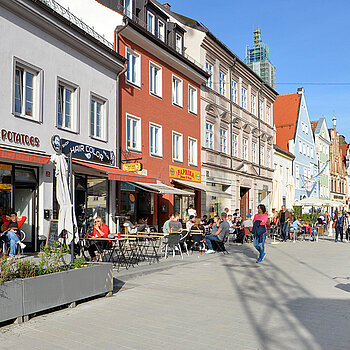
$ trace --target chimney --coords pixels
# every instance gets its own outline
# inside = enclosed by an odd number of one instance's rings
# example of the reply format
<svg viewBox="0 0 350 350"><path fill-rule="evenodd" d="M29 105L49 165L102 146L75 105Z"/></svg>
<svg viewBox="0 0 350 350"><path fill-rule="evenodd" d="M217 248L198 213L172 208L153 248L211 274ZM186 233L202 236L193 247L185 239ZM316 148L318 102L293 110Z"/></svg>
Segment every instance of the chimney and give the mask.
<svg viewBox="0 0 350 350"><path fill-rule="evenodd" d="M333 129L336 130L336 118L337 117L333 116Z"/></svg>
<svg viewBox="0 0 350 350"><path fill-rule="evenodd" d="M170 11L171 9L171 5L168 3L163 3L165 4L161 5Z"/></svg>
<svg viewBox="0 0 350 350"><path fill-rule="evenodd" d="M297 91L299 95L303 95L304 93L304 88L302 87L300 88L298 88Z"/></svg>

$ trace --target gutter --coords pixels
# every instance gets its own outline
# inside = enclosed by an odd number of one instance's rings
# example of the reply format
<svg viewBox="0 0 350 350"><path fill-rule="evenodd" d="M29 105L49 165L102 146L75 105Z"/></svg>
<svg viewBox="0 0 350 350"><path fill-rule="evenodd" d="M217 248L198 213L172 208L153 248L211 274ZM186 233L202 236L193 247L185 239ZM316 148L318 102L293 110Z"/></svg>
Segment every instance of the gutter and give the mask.
<svg viewBox="0 0 350 350"><path fill-rule="evenodd" d="M121 76L127 71L128 67L128 62L126 59L123 70L117 74L116 81L116 87L117 91L116 98L116 131L117 129L116 138L116 165L119 169L120 168L121 162L121 158L120 135L120 101L120 76ZM118 40L118 35L129 25L127 24L121 27L120 26L115 28L114 35L115 35L114 42L114 49L119 55Z"/></svg>
<svg viewBox="0 0 350 350"><path fill-rule="evenodd" d="M235 67L235 66L237 59L235 56L234 59L233 63L229 69L229 74L230 80L229 85L230 83L230 137L229 139L231 140L230 147L230 169L232 169L233 165L233 158L232 145L232 141L233 125L232 127L233 121L233 100L232 81L232 72Z"/></svg>
<svg viewBox="0 0 350 350"><path fill-rule="evenodd" d="M260 106L260 93L264 86L265 86L265 82L262 82L262 84L257 93L257 99L258 105L257 103L258 113L258 129L259 133L258 140L258 171L259 177L261 174L261 125Z"/></svg>

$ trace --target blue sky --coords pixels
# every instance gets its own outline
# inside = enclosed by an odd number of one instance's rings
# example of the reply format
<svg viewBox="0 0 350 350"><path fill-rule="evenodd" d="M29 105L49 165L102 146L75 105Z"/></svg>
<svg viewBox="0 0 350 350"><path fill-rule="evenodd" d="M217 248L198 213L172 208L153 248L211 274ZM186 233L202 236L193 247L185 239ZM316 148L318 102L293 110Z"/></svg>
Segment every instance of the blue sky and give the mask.
<svg viewBox="0 0 350 350"><path fill-rule="evenodd" d="M253 32L257 27L261 28L263 41L270 47L270 58L277 70L277 83L292 82L300 83L313 82L346 82L349 86L314 86L304 85L307 103L311 120L316 120L322 116L326 117L328 126L331 127L333 112L337 117L337 124L339 132L345 136L350 143L350 125L348 118L350 111L350 31L348 27L350 10L350 0L308 0L304 2L293 0L251 0L246 2L230 0L171 0L172 10L196 19L201 22L236 53L240 58L244 59L246 46L253 44ZM277 91L281 94L295 92L300 85L277 85Z"/></svg>

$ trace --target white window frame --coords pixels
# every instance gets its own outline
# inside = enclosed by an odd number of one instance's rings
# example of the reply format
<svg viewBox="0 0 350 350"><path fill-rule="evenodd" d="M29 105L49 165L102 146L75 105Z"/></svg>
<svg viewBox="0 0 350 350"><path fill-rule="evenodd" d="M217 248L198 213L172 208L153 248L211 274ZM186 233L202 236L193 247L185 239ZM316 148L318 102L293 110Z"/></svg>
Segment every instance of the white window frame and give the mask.
<svg viewBox="0 0 350 350"><path fill-rule="evenodd" d="M299 181L300 177L300 170L299 165L296 165L295 170L296 179L298 179Z"/></svg>
<svg viewBox="0 0 350 350"><path fill-rule="evenodd" d="M13 86L12 113L14 116L23 118L31 121L38 122L42 122L42 103L43 75L41 69L23 61L17 58L14 58L13 71ZM26 114L26 79L27 73L33 75L32 84L32 111L31 115ZM23 71L23 80L21 85L22 99L20 107L21 108L20 112L16 111L16 70L18 69Z"/></svg>
<svg viewBox="0 0 350 350"><path fill-rule="evenodd" d="M234 133L232 133L232 140L231 144L232 142L231 148L232 146L232 156L237 157L238 157L238 134Z"/></svg>
<svg viewBox="0 0 350 350"><path fill-rule="evenodd" d="M214 150L214 124L210 122L206 122L206 148ZM208 128L208 126L211 126L211 128Z"/></svg>
<svg viewBox="0 0 350 350"><path fill-rule="evenodd" d="M259 100L259 105L260 115L260 119L263 120L264 120L263 109L264 102L261 100Z"/></svg>
<svg viewBox="0 0 350 350"><path fill-rule="evenodd" d="M265 164L265 159L264 161L265 153L264 146L261 146L260 149L260 165L264 166Z"/></svg>
<svg viewBox="0 0 350 350"><path fill-rule="evenodd" d="M254 115L256 115L256 98L254 94L251 94L251 113Z"/></svg>
<svg viewBox="0 0 350 350"><path fill-rule="evenodd" d="M172 75L172 104L174 105L182 108L183 106L183 80L180 78L174 75ZM177 81L178 85L179 91L176 92L176 86L175 84Z"/></svg>
<svg viewBox="0 0 350 350"><path fill-rule="evenodd" d="M236 103L237 105L238 101L238 93L237 82L233 80L232 79L231 85L232 83L232 102Z"/></svg>
<svg viewBox="0 0 350 350"><path fill-rule="evenodd" d="M132 19L133 17L133 0L125 0L123 1L124 13L127 17L128 17ZM131 10L128 10L127 7L127 1L128 1L130 6Z"/></svg>
<svg viewBox="0 0 350 350"><path fill-rule="evenodd" d="M310 156L313 160L314 157L313 152L314 154L314 149L312 146L310 152Z"/></svg>
<svg viewBox="0 0 350 350"><path fill-rule="evenodd" d="M175 36L175 47L177 52L181 54L183 53L183 38L180 34L176 33ZM179 39L181 40L178 40ZM179 44L181 45L178 45Z"/></svg>
<svg viewBox="0 0 350 350"><path fill-rule="evenodd" d="M166 29L165 22L159 19L157 21L157 33L158 39L159 39L164 42L165 42L165 37ZM162 29L163 27L162 34L160 28L160 24L162 24Z"/></svg>
<svg viewBox="0 0 350 350"><path fill-rule="evenodd" d="M227 130L223 128L220 128L220 152L226 154L227 154Z"/></svg>
<svg viewBox="0 0 350 350"><path fill-rule="evenodd" d="M163 145L162 130L162 126L158 124L151 122L149 124L149 142L150 154L151 156L162 157L163 155ZM158 151L156 150L157 151L152 150L152 145L151 141L152 139L152 135L154 140L157 139ZM154 129L154 132L157 128L158 132L157 137L155 134L152 129ZM152 134L153 132L153 136Z"/></svg>
<svg viewBox="0 0 350 350"><path fill-rule="evenodd" d="M108 101L105 99L97 95L98 94L91 93L90 96L90 129L89 127L90 133L90 137L96 139L100 140L107 141L108 135L107 136L108 124ZM101 125L100 130L100 136L97 135L97 123L95 119L96 118L97 106L98 103L101 107L100 112L100 116L101 120L100 121ZM92 132L92 112L94 112L94 132ZM94 111L92 111L92 104L93 100L95 102L94 109Z"/></svg>
<svg viewBox="0 0 350 350"><path fill-rule="evenodd" d="M151 61L149 61L149 91L151 95L162 98L162 67L161 67L153 62ZM157 72L157 74L155 78L156 83L155 86L156 87L156 91L152 91L151 76L151 68L155 69Z"/></svg>
<svg viewBox="0 0 350 350"><path fill-rule="evenodd" d="M207 87L212 88L213 84L213 65L209 62L207 60L206 65L206 72L210 75L209 78L208 78L206 83Z"/></svg>
<svg viewBox="0 0 350 350"><path fill-rule="evenodd" d="M76 133L78 132L79 118L79 90L78 86L67 81L61 78L58 78L56 91L57 97L56 119L57 127L59 129ZM66 100L65 96L66 94L66 90L69 90L71 94L71 125L70 127L65 126L66 122ZM58 111L60 107L60 101L59 90L60 86L64 88L64 94L63 92L64 99L63 108L62 112L64 117L62 120L62 125L59 124Z"/></svg>
<svg viewBox="0 0 350 350"><path fill-rule="evenodd" d="M269 124L271 123L271 108L270 106L266 106L266 123Z"/></svg>
<svg viewBox="0 0 350 350"><path fill-rule="evenodd" d="M226 96L226 85L225 87L226 81L226 74L222 71L220 69L219 76L219 91L222 96Z"/></svg>
<svg viewBox="0 0 350 350"><path fill-rule="evenodd" d="M154 36L155 32L155 15L149 11L147 11L147 28L149 32L151 32ZM149 19L152 18L152 25L151 27L150 23Z"/></svg>
<svg viewBox="0 0 350 350"><path fill-rule="evenodd" d="M142 139L141 124L141 118L127 113L126 116L126 149L130 151L137 152L141 152L142 150ZM136 136L135 138L136 142L136 146L134 147L128 145L128 119L133 120L131 121L136 121ZM132 139L134 135L132 130L130 130L130 135L131 139Z"/></svg>
<svg viewBox="0 0 350 350"><path fill-rule="evenodd" d="M194 138L190 137L188 137L188 164L191 166L197 166L198 164L198 140ZM193 143L193 146L191 147L190 143ZM192 148L192 153L191 151Z"/></svg>
<svg viewBox="0 0 350 350"><path fill-rule="evenodd" d="M242 100L241 107L247 110L247 89L243 87L242 88L241 90L242 94Z"/></svg>
<svg viewBox="0 0 350 350"><path fill-rule="evenodd" d="M308 157L310 157L310 149L309 145L306 145L306 152Z"/></svg>
<svg viewBox="0 0 350 350"><path fill-rule="evenodd" d="M180 133L175 131L172 131L172 158L174 162L183 162L183 134ZM179 143L178 148L179 146L178 152L179 157L177 159L175 156L174 151L175 153L174 140L174 136L177 136L179 139Z"/></svg>
<svg viewBox="0 0 350 350"><path fill-rule="evenodd" d="M271 168L271 159L272 161L271 156L271 149L267 149L267 167L270 168ZM282 166L281 165L282 169L284 168ZM283 174L283 170L282 170L282 174Z"/></svg>
<svg viewBox="0 0 350 350"><path fill-rule="evenodd" d="M303 143L303 153L306 157L306 145L307 144Z"/></svg>
<svg viewBox="0 0 350 350"><path fill-rule="evenodd" d="M242 141L242 159L244 160L248 160L248 140L247 138L243 138Z"/></svg>
<svg viewBox="0 0 350 350"><path fill-rule="evenodd" d="M130 69L131 71L132 67L129 63L131 62L129 60L128 63L128 69L125 75L127 83L141 87L141 55L130 48L126 46L126 52L125 57L128 58L128 55L134 57L135 59L135 66L133 72L130 71L131 75L135 76L135 79L130 79L130 74L128 78L129 70Z"/></svg>
<svg viewBox="0 0 350 350"><path fill-rule="evenodd" d="M257 156L256 152L257 148L257 144L256 142L252 142L252 162L256 164L257 162Z"/></svg>
<svg viewBox="0 0 350 350"><path fill-rule="evenodd" d="M301 122L302 132L305 133L305 126L304 122Z"/></svg>
<svg viewBox="0 0 350 350"><path fill-rule="evenodd" d="M197 108L197 102L198 98L197 89L191 85L189 85L188 88L188 108L189 112L197 115L198 111Z"/></svg>
<svg viewBox="0 0 350 350"><path fill-rule="evenodd" d="M302 141L300 140L298 141L299 149L299 153L302 154L303 150L302 145Z"/></svg>
<svg viewBox="0 0 350 350"><path fill-rule="evenodd" d="M305 122L305 134L308 135L308 126Z"/></svg>

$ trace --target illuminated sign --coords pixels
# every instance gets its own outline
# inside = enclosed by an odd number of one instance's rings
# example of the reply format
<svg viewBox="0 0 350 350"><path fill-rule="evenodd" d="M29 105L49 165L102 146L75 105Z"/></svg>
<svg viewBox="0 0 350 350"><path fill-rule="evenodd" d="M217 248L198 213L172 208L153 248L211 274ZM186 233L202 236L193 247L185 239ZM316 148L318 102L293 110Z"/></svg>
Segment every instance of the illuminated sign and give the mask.
<svg viewBox="0 0 350 350"><path fill-rule="evenodd" d="M179 179L193 181L197 182L201 182L201 173L198 171L194 171L190 169L182 168L169 165L169 175L170 177Z"/></svg>
<svg viewBox="0 0 350 350"><path fill-rule="evenodd" d="M137 172L142 170L142 164L140 163L126 163L122 165L122 170L130 172Z"/></svg>

